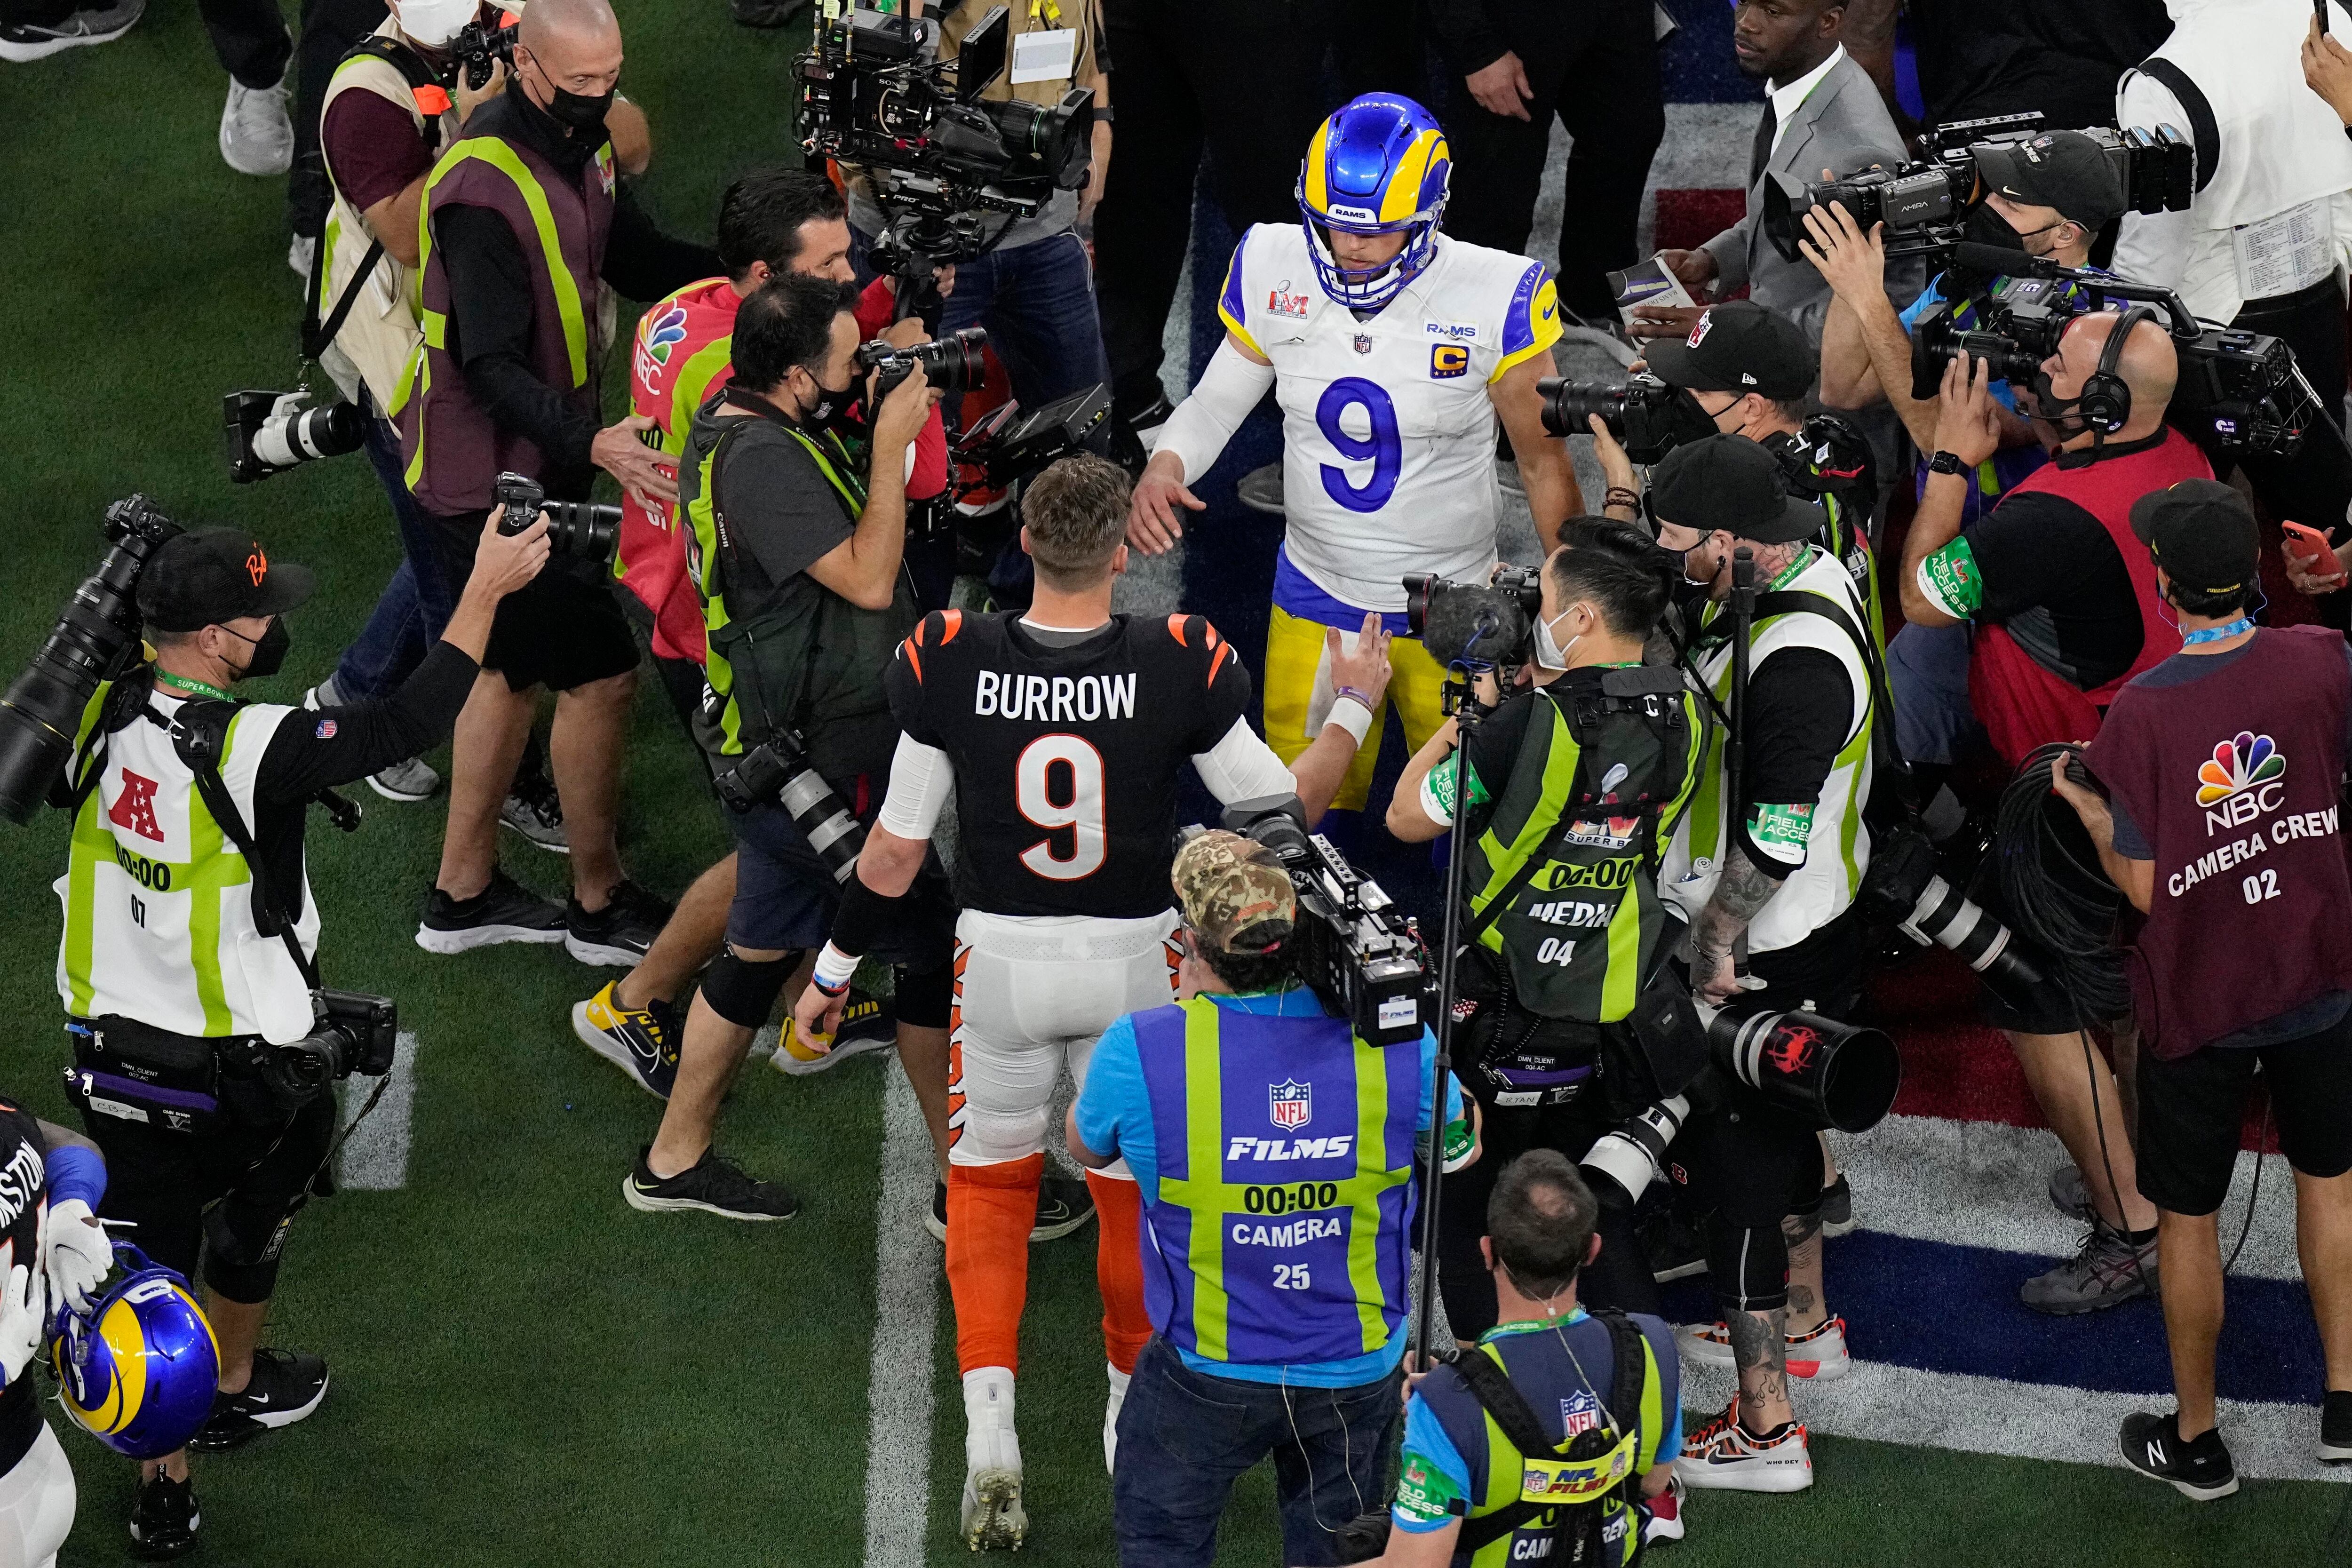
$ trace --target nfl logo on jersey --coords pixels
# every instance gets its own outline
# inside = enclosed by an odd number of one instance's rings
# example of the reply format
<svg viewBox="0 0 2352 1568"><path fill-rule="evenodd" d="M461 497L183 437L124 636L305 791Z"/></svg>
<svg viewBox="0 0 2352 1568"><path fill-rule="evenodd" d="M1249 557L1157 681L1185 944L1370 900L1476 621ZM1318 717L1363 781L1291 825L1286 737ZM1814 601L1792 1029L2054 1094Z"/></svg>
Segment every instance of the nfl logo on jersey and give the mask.
<svg viewBox="0 0 2352 1568"><path fill-rule="evenodd" d="M1304 1127L1311 1119L1311 1085L1286 1079L1281 1084L1269 1086L1269 1119L1276 1129L1290 1131Z"/></svg>
<svg viewBox="0 0 2352 1568"><path fill-rule="evenodd" d="M1580 1433L1596 1428L1600 1424L1600 1403L1589 1391L1580 1390L1560 1401L1564 1438L1572 1438Z"/></svg>
<svg viewBox="0 0 2352 1568"><path fill-rule="evenodd" d="M1373 338L1369 333L1358 333L1353 335L1353 344L1354 352L1360 355L1368 355L1373 351Z"/></svg>

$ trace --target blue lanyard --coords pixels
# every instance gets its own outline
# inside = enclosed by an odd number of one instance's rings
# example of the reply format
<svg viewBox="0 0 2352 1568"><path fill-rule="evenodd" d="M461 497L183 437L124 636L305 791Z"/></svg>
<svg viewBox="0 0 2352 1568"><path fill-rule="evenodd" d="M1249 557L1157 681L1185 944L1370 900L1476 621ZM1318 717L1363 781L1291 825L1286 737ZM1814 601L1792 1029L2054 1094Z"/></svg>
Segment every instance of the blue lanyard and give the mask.
<svg viewBox="0 0 2352 1568"><path fill-rule="evenodd" d="M2194 646L2226 639L2252 630L2254 625L2250 616L2242 616L2224 625L2183 634L2182 640L2184 646Z"/></svg>

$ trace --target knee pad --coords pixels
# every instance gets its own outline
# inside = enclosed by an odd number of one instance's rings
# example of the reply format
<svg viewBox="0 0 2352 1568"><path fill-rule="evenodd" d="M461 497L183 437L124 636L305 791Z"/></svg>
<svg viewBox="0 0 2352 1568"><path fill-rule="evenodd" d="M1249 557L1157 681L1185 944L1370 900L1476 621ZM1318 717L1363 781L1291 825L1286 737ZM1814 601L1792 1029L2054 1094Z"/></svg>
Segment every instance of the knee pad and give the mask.
<svg viewBox="0 0 2352 1568"><path fill-rule="evenodd" d="M250 1205L240 1205L235 1194L216 1205L205 1215L204 1281L211 1290L230 1300L251 1305L265 1301L272 1295L287 1236L301 1199L273 1216Z"/></svg>
<svg viewBox="0 0 2352 1568"><path fill-rule="evenodd" d="M745 962L728 943L704 973L699 992L713 1012L734 1026L757 1030L768 1022L776 1002L801 955L793 952L772 962Z"/></svg>
<svg viewBox="0 0 2352 1568"><path fill-rule="evenodd" d="M895 976L895 1006L898 1022L919 1027L945 1029L950 1026L954 984L954 965L945 963L932 969L913 971L899 967Z"/></svg>
<svg viewBox="0 0 2352 1568"><path fill-rule="evenodd" d="M1786 1240L1778 1224L1746 1227L1730 1226L1718 1215L1710 1218L1707 1234L1707 1257L1711 1280L1722 1310L1765 1312L1786 1307L1788 1298L1788 1260Z"/></svg>

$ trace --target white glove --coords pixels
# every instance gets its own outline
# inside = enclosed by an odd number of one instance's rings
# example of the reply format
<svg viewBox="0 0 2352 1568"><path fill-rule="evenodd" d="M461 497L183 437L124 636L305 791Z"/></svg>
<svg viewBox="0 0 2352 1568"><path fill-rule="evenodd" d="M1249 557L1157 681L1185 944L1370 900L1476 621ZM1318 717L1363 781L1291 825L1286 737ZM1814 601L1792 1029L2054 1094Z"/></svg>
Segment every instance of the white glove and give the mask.
<svg viewBox="0 0 2352 1568"><path fill-rule="evenodd" d="M0 1384L13 1385L40 1352L47 1330L47 1283L39 1270L19 1264L10 1268L5 1296L0 1296Z"/></svg>
<svg viewBox="0 0 2352 1568"><path fill-rule="evenodd" d="M108 1236L97 1223L88 1204L78 1198L52 1204L47 1210L40 1241L41 1265L53 1301L75 1311L85 1310L93 1291L112 1269L112 1248Z"/></svg>

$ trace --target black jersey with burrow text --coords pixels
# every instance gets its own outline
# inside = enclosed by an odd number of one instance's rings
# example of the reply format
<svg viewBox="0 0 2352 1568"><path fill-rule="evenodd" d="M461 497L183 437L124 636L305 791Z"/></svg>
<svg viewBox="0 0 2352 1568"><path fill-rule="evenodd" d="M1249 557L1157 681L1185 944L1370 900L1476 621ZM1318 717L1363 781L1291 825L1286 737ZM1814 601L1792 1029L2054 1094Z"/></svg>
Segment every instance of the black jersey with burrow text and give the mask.
<svg viewBox="0 0 2352 1568"><path fill-rule="evenodd" d="M946 752L954 769L958 826L969 907L1004 915L1146 918L1171 906L1169 868L1178 776L1188 757L1212 750L1253 705L1253 682L1239 656L1202 616L1115 616L1099 633L1076 643L1054 647L1019 625L1017 611L982 617L951 610L928 616L901 647L887 679L892 714L908 737Z"/></svg>
<svg viewBox="0 0 2352 1568"><path fill-rule="evenodd" d="M5 1287L14 1267L22 1266L39 1272L38 1230L47 1191L46 1142L35 1116L10 1101L0 1098L0 1287ZM43 1424L30 1365L0 1392L0 1475L13 1468L38 1438Z"/></svg>

